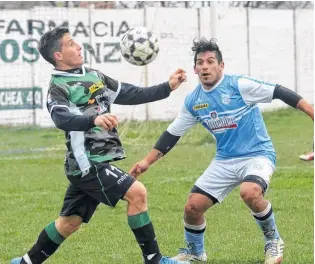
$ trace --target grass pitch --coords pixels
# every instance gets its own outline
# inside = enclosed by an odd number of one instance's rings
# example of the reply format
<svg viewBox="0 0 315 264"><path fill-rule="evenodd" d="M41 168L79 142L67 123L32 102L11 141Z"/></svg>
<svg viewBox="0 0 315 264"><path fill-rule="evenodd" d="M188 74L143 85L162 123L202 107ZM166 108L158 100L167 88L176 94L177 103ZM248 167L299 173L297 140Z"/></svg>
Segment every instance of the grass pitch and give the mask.
<svg viewBox="0 0 315 264"><path fill-rule="evenodd" d="M0 132L1 136L0 147L0 163L1 173L0 196L0 263L4 264L14 257L23 255L33 244L43 227L58 217L67 183L63 170L64 140L63 132L56 129L22 128L9 128L1 127ZM301 112L289 109L263 114L277 152L277 168L271 182L267 197L272 202L279 231L285 242L284 263L309 264L314 263L314 232L313 226L314 218L313 205L314 191L313 187L314 173L313 162L303 162L298 159L298 155L311 150L313 141L313 122ZM184 246L182 218L184 205L187 195L195 181L208 166L215 153L215 145L211 136L199 125L189 131L169 154L152 166L150 170L139 178L148 189L149 211L162 252L166 255L176 255L178 247ZM55 264L95 264L104 263L113 264L142 263L140 251L128 226L124 201L120 202L116 208L112 209L101 204L88 225L83 225L81 229L67 240L46 263ZM239 189L235 189L221 205L217 205L207 212L206 248L210 264L263 264L263 238L250 213L239 197ZM126 171L149 151L159 136L168 127L168 122L149 122L143 123L130 122L119 125L119 130L128 155L127 159L115 164Z"/></svg>

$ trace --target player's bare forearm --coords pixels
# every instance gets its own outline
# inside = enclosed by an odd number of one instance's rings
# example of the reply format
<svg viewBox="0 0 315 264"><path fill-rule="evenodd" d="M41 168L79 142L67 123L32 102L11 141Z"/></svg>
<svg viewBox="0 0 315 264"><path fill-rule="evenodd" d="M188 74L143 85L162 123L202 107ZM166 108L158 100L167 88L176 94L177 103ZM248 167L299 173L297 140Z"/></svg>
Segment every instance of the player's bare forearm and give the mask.
<svg viewBox="0 0 315 264"><path fill-rule="evenodd" d="M139 162L138 162L129 170L129 174L134 177L136 178L142 174L149 169L150 165L151 165L156 161L163 156L163 153L158 150L154 149L152 149L150 153Z"/></svg>
<svg viewBox="0 0 315 264"><path fill-rule="evenodd" d="M314 119L314 107L305 100L303 99L301 99L298 103L296 107L298 109L304 112L312 118L313 121Z"/></svg>
<svg viewBox="0 0 315 264"><path fill-rule="evenodd" d="M156 149L152 149L150 153L143 159L150 165L151 165L159 159L164 156L162 152Z"/></svg>
<svg viewBox="0 0 315 264"><path fill-rule="evenodd" d="M133 176L133 177L137 177L141 174L145 172L152 164L169 152L176 143L179 140L180 136L175 136L171 134L167 131L165 131L161 136L151 151L147 156L143 158L143 160L137 163L130 169L129 174Z"/></svg>

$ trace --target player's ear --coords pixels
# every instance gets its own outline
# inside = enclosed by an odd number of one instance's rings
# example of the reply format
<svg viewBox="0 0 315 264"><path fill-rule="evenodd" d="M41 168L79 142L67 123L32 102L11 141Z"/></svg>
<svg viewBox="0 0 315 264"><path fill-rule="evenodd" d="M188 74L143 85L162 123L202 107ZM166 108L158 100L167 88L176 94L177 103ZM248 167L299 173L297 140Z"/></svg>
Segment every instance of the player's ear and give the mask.
<svg viewBox="0 0 315 264"><path fill-rule="evenodd" d="M196 71L196 66L194 66L194 73L197 74L198 74L197 69Z"/></svg>
<svg viewBox="0 0 315 264"><path fill-rule="evenodd" d="M61 61L62 60L62 56L61 52L58 52L58 51L54 53L55 62L56 61Z"/></svg>
<svg viewBox="0 0 315 264"><path fill-rule="evenodd" d="M224 62L222 61L219 66L221 71L225 70L224 69Z"/></svg>

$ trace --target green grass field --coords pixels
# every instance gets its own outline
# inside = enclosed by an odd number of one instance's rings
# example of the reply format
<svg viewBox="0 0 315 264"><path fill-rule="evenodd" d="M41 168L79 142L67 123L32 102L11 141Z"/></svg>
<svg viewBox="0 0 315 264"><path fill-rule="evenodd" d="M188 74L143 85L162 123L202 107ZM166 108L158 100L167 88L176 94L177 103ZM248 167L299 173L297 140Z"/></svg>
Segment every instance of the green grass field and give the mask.
<svg viewBox="0 0 315 264"><path fill-rule="evenodd" d="M58 217L67 183L63 170L64 139L61 131L54 129L24 128L7 128L1 127L0 156L1 179L0 190L0 264L6 264L12 258L24 254L33 244L43 227ZM314 263L313 199L314 195L313 186L314 169L313 162L303 162L298 159L299 154L310 151L313 141L313 122L302 113L294 110L283 110L263 114L277 152L277 170L273 177L267 197L273 204L279 230L285 242L285 263L308 264ZM208 166L215 152L215 145L210 135L200 126L196 126L185 135L173 150L164 158L158 162L140 179L148 189L150 215L155 227L157 236L162 252L167 255L175 255L179 246L184 247L182 218L184 205L187 195L195 181ZM127 225L125 203L121 202L114 210L101 204L88 225L85 225L62 245L56 254L45 263L53 264L95 264L104 263L113 264L142 263L140 252L134 238ZM223 203L210 209L207 214L206 248L210 264L253 264L263 263L263 238L250 213L239 197L239 190L235 189ZM125 123L118 127L128 155L127 159L115 164L126 171L148 152L169 123L149 122L147 123Z"/></svg>

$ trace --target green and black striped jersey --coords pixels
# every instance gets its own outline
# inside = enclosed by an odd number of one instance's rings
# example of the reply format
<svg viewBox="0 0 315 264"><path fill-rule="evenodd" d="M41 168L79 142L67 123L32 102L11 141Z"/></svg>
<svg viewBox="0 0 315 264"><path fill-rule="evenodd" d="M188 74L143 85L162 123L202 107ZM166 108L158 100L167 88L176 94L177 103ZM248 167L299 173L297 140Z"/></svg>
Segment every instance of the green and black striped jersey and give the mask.
<svg viewBox="0 0 315 264"><path fill-rule="evenodd" d="M109 131L94 125L94 121L97 115L109 113L111 104L133 105L146 103L163 99L168 97L171 91L169 84L166 82L159 85L146 88L137 87L131 84L121 83L105 75L99 71L82 66L81 68L67 71L54 70L50 83L47 99L47 107L54 122L57 127L65 131L67 149L65 163L66 175L79 176L87 174L91 166L104 161L113 161L122 159L126 157L124 149L122 145L116 128Z"/></svg>

